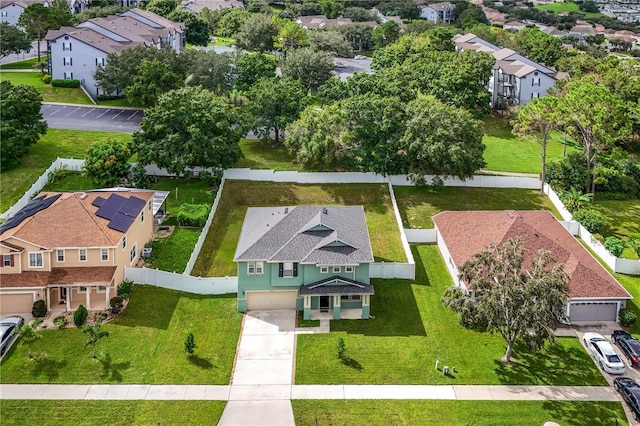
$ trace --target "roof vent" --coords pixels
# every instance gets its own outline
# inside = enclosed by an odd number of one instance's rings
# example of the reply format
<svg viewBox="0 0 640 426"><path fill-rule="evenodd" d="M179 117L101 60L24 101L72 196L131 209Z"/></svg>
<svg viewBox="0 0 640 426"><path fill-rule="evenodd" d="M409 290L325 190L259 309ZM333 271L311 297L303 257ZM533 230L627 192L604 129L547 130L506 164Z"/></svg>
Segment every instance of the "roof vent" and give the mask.
<svg viewBox="0 0 640 426"><path fill-rule="evenodd" d="M284 214L288 214L289 210L289 208L287 207L285 207Z"/></svg>
<svg viewBox="0 0 640 426"><path fill-rule="evenodd" d="M328 211L326 207L322 207L324 208L322 210L323 214L328 214Z"/></svg>
<svg viewBox="0 0 640 426"><path fill-rule="evenodd" d="M79 198L82 200L83 200L87 197L87 193L84 193L84 192L80 194Z"/></svg>

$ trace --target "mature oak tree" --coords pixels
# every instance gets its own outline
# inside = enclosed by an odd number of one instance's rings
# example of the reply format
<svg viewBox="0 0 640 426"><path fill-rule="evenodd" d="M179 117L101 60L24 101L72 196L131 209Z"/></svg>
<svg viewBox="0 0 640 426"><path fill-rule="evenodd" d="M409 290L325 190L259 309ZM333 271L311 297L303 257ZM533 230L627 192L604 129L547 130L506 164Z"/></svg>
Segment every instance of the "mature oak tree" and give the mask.
<svg viewBox="0 0 640 426"><path fill-rule="evenodd" d="M332 59L323 52L316 52L309 48L302 48L291 51L283 61L281 65L282 75L293 78L300 81L303 86L308 90L314 90L330 78L334 67Z"/></svg>
<svg viewBox="0 0 640 426"><path fill-rule="evenodd" d="M25 33L16 27L4 22L0 23L0 58L3 58L11 54L18 54L24 52L29 52L31 48L31 42Z"/></svg>
<svg viewBox="0 0 640 426"><path fill-rule="evenodd" d="M242 24L239 31L235 36L237 46L242 49L251 51L264 52L273 50L274 44L274 38L278 33L278 29L271 18L261 14L257 14L252 16Z"/></svg>
<svg viewBox="0 0 640 426"><path fill-rule="evenodd" d="M41 54L40 43L44 38L47 32L51 27L48 8L40 3L33 3L26 7L18 19L18 25L24 28L29 36L35 39L38 43L37 54L38 62L41 62Z"/></svg>
<svg viewBox="0 0 640 426"><path fill-rule="evenodd" d="M133 150L138 153L139 161L144 164L154 163L160 167L165 167L170 173L183 174L187 168L197 166L226 168L232 166L242 156L238 143L245 131L240 127L233 127L239 122L237 112L223 99L204 89L197 87L186 87L171 91L161 96L156 106L146 109L141 131L133 134Z"/></svg>
<svg viewBox="0 0 640 426"><path fill-rule="evenodd" d="M282 25L274 38L274 46L278 49L284 52L286 57L287 52L309 45L309 39L307 31L295 22L286 20Z"/></svg>
<svg viewBox="0 0 640 426"><path fill-rule="evenodd" d="M275 76L276 70L276 61L272 56L268 56L264 54L258 53L251 54L247 53L238 56L236 60L237 76L236 86L240 91L245 91L255 84L255 82L263 78L270 78Z"/></svg>
<svg viewBox="0 0 640 426"><path fill-rule="evenodd" d="M162 94L178 88L184 85L184 80L177 74L172 71L170 65L159 60L154 60L150 61L144 60L136 69L136 74L132 80L131 84L125 89L125 93L128 99L132 104L146 106L150 106L154 105Z"/></svg>
<svg viewBox="0 0 640 426"><path fill-rule="evenodd" d="M108 140L96 142L89 147L85 156L84 172L95 184L102 187L118 185L121 180L127 176L130 167L128 161L131 155L129 143L119 139L106 139Z"/></svg>
<svg viewBox="0 0 640 426"><path fill-rule="evenodd" d="M514 344L520 339L534 350L539 350L547 342L554 342L554 330L558 323L565 320L564 309L568 300L567 277L563 270L563 264L555 264L551 252L542 250L529 263L525 261L525 249L521 239L511 239L500 245L495 244L475 255L460 267L460 279L471 293L458 287L451 287L446 290L442 300L445 305L463 315L460 322L484 324L489 331L500 333L507 345L503 361L510 362Z"/></svg>

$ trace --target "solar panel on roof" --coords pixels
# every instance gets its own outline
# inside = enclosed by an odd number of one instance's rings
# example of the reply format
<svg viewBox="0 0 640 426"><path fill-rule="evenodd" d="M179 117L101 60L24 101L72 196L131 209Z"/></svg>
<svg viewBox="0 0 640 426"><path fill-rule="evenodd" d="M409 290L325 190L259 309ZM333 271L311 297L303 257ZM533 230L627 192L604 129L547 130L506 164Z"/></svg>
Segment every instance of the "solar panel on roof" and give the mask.
<svg viewBox="0 0 640 426"><path fill-rule="evenodd" d="M125 198L116 194L111 194L109 198L102 204L96 213L97 216L107 219L111 220L126 202L127 198Z"/></svg>
<svg viewBox="0 0 640 426"><path fill-rule="evenodd" d="M40 196L33 199L24 207L8 220L0 226L0 233L17 226L26 219L47 208L57 200L62 194L57 194L45 199L45 195Z"/></svg>
<svg viewBox="0 0 640 426"><path fill-rule="evenodd" d="M108 227L124 233L126 232L135 219L134 217L130 217L123 214L117 214L115 218L108 223Z"/></svg>
<svg viewBox="0 0 640 426"><path fill-rule="evenodd" d="M130 197L119 211L131 216L136 217L140 213L141 209L145 206L146 202L136 197Z"/></svg>
<svg viewBox="0 0 640 426"><path fill-rule="evenodd" d="M101 207L106 200L105 199L101 197L97 197L92 203L93 206Z"/></svg>

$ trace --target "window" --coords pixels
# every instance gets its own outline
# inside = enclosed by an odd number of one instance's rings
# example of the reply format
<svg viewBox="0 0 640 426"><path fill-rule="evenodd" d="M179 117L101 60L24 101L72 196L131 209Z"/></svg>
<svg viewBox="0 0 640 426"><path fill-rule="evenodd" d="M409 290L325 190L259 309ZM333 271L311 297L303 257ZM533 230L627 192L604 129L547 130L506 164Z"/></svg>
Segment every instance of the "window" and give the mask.
<svg viewBox="0 0 640 426"><path fill-rule="evenodd" d="M1 14L2 17L6 17L8 16L8 12L6 11L2 11Z"/></svg>
<svg viewBox="0 0 640 426"><path fill-rule="evenodd" d="M77 292L80 294L86 294L87 292L87 287L84 287L82 286L78 288Z"/></svg>
<svg viewBox="0 0 640 426"><path fill-rule="evenodd" d="M353 300L359 300L361 299L361 295L341 295L341 300L348 300L346 301Z"/></svg>
<svg viewBox="0 0 640 426"><path fill-rule="evenodd" d="M130 263L132 263L136 258L137 252L135 244L131 249L130 254Z"/></svg>
<svg viewBox="0 0 640 426"><path fill-rule="evenodd" d="M72 43L70 42L64 42L62 43L63 49L63 51L72 51Z"/></svg>
<svg viewBox="0 0 640 426"><path fill-rule="evenodd" d="M43 256L41 252L31 252L33 253L29 253L29 267L32 268L42 268L43 266Z"/></svg>
<svg viewBox="0 0 640 426"><path fill-rule="evenodd" d="M63 60L63 65L68 66L72 66L72 58L70 57L64 57Z"/></svg>
<svg viewBox="0 0 640 426"><path fill-rule="evenodd" d="M5 254L4 256L3 254L2 265L4 267L12 267L13 265L13 256L9 254Z"/></svg>
<svg viewBox="0 0 640 426"><path fill-rule="evenodd" d="M126 239L126 234L123 238L122 242L122 246L123 250L125 249L127 244Z"/></svg>
<svg viewBox="0 0 640 426"><path fill-rule="evenodd" d="M141 223L145 222L144 221L144 211L141 211Z"/></svg>
<svg viewBox="0 0 640 426"><path fill-rule="evenodd" d="M540 80L539 76L538 78L533 77L535 78L532 78L532 87L539 87L540 85Z"/></svg>
<svg viewBox="0 0 640 426"><path fill-rule="evenodd" d="M250 261L252 262L247 262L247 274L250 275L262 275L263 273L263 262L259 261Z"/></svg>
<svg viewBox="0 0 640 426"><path fill-rule="evenodd" d="M341 267L339 266L333 266L332 268L332 272L335 273L340 273L341 271Z"/></svg>
<svg viewBox="0 0 640 426"><path fill-rule="evenodd" d="M107 289L107 287L105 286L98 286L97 291L99 293L106 293Z"/></svg>
<svg viewBox="0 0 640 426"><path fill-rule="evenodd" d="M67 80L73 80L73 72L64 72L64 79Z"/></svg>
<svg viewBox="0 0 640 426"><path fill-rule="evenodd" d="M65 260L65 253L64 249L58 249L56 250L57 262L64 262Z"/></svg>
<svg viewBox="0 0 640 426"><path fill-rule="evenodd" d="M328 273L328 268L329 270L328 266L321 266L320 268L320 272L323 273Z"/></svg>
<svg viewBox="0 0 640 426"><path fill-rule="evenodd" d="M152 203L151 199L148 203L148 211L151 212L152 208Z"/></svg>
<svg viewBox="0 0 640 426"><path fill-rule="evenodd" d="M531 99L536 99L540 97L540 94L538 92L534 92L532 93L531 94Z"/></svg>
<svg viewBox="0 0 640 426"><path fill-rule="evenodd" d="M298 275L298 264L296 263L289 262L279 263L279 277L297 277Z"/></svg>
<svg viewBox="0 0 640 426"><path fill-rule="evenodd" d="M106 62L104 57L97 57L95 61L95 65L97 66L98 65L106 66L105 65Z"/></svg>
<svg viewBox="0 0 640 426"><path fill-rule="evenodd" d="M87 261L87 250L85 249L79 249L79 259L82 263L83 262Z"/></svg>
<svg viewBox="0 0 640 426"><path fill-rule="evenodd" d="M345 266L345 273L353 273L353 266Z"/></svg>
<svg viewBox="0 0 640 426"><path fill-rule="evenodd" d="M109 259L109 253L108 249L104 248L102 248L101 251L101 260L104 261L108 261Z"/></svg>

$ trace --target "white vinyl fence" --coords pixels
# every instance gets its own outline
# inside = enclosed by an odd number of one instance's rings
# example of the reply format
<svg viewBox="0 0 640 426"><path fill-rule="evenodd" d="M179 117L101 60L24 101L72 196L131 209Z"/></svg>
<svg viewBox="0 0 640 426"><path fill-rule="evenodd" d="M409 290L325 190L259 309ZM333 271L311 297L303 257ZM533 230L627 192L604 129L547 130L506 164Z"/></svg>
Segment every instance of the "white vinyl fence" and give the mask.
<svg viewBox="0 0 640 426"><path fill-rule="evenodd" d="M137 268L125 267L125 278L139 284L147 284L159 287L187 292L191 293L213 295L237 292L238 282L237 277L221 277L211 278L207 277L203 278L142 267L143 268Z"/></svg>

